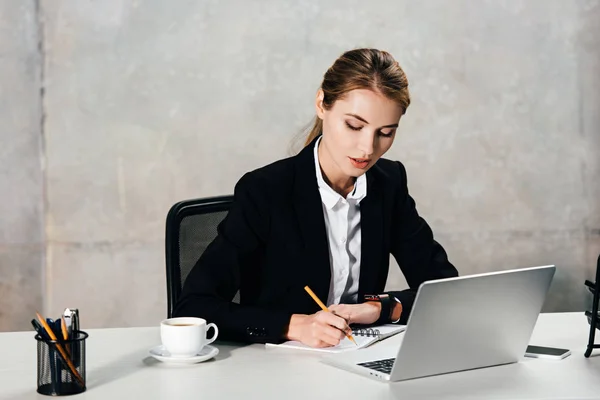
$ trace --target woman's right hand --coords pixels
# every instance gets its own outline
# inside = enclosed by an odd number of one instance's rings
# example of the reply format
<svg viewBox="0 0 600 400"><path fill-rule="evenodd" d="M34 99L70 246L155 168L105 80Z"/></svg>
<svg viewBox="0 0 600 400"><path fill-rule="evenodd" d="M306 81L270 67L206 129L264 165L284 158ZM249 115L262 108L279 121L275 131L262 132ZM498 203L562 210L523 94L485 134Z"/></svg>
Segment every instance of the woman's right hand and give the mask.
<svg viewBox="0 0 600 400"><path fill-rule="evenodd" d="M346 320L330 312L320 311L312 315L297 314L293 314L285 337L289 340L298 341L308 346L320 348L334 346L339 344L341 339L351 332L351 328L347 324Z"/></svg>

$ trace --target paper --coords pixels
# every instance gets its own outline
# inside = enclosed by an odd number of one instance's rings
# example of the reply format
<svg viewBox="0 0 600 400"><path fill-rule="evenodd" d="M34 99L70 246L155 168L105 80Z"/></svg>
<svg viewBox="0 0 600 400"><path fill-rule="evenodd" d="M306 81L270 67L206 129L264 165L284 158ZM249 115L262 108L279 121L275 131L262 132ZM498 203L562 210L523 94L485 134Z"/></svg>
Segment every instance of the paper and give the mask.
<svg viewBox="0 0 600 400"><path fill-rule="evenodd" d="M353 332L353 336L356 342L356 345L346 337L336 346L324 348L315 348L308 346L296 341L289 341L279 344L266 343L266 347L271 348L283 348L321 352L328 353L339 353L361 349L369 346L376 342L384 339L404 331L406 327L405 325L388 325L384 325L371 328L379 331L379 336L365 336L360 334L361 331Z"/></svg>

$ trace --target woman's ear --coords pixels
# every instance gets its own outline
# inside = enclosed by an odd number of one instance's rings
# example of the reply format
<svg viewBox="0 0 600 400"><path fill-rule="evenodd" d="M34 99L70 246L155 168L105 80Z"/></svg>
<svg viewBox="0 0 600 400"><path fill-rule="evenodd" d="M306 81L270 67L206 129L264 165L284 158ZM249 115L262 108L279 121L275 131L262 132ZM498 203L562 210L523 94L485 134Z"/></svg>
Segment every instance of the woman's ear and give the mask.
<svg viewBox="0 0 600 400"><path fill-rule="evenodd" d="M319 89L317 93L315 103L316 113L317 117L321 119L321 121L324 117L325 110L323 106L324 97L324 93L322 89Z"/></svg>

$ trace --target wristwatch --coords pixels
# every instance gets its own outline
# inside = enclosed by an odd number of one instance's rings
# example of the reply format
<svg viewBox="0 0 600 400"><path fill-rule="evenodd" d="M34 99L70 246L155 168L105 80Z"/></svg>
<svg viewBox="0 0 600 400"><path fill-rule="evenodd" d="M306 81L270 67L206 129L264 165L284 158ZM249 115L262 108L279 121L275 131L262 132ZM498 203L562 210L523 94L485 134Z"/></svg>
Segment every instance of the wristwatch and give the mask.
<svg viewBox="0 0 600 400"><path fill-rule="evenodd" d="M400 301L394 296L390 296L389 294L382 294L378 295L364 295L364 301L375 301L381 303L381 311L380 316L376 324L395 323L399 322L402 312L402 305Z"/></svg>

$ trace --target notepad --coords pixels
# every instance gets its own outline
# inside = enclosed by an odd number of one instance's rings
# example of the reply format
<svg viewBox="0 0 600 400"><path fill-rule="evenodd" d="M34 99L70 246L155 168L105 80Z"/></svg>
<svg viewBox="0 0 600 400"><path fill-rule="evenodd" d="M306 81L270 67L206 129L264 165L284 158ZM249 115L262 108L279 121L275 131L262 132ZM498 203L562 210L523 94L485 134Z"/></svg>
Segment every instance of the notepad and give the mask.
<svg viewBox="0 0 600 400"><path fill-rule="evenodd" d="M406 329L406 325L397 325L387 324L370 328L353 330L353 336L356 341L356 345L346 337L336 346L324 348L314 348L301 343L297 341L289 341L279 344L266 343L266 347L271 348L282 348L314 351L328 353L338 353L365 348L377 342L402 332Z"/></svg>

